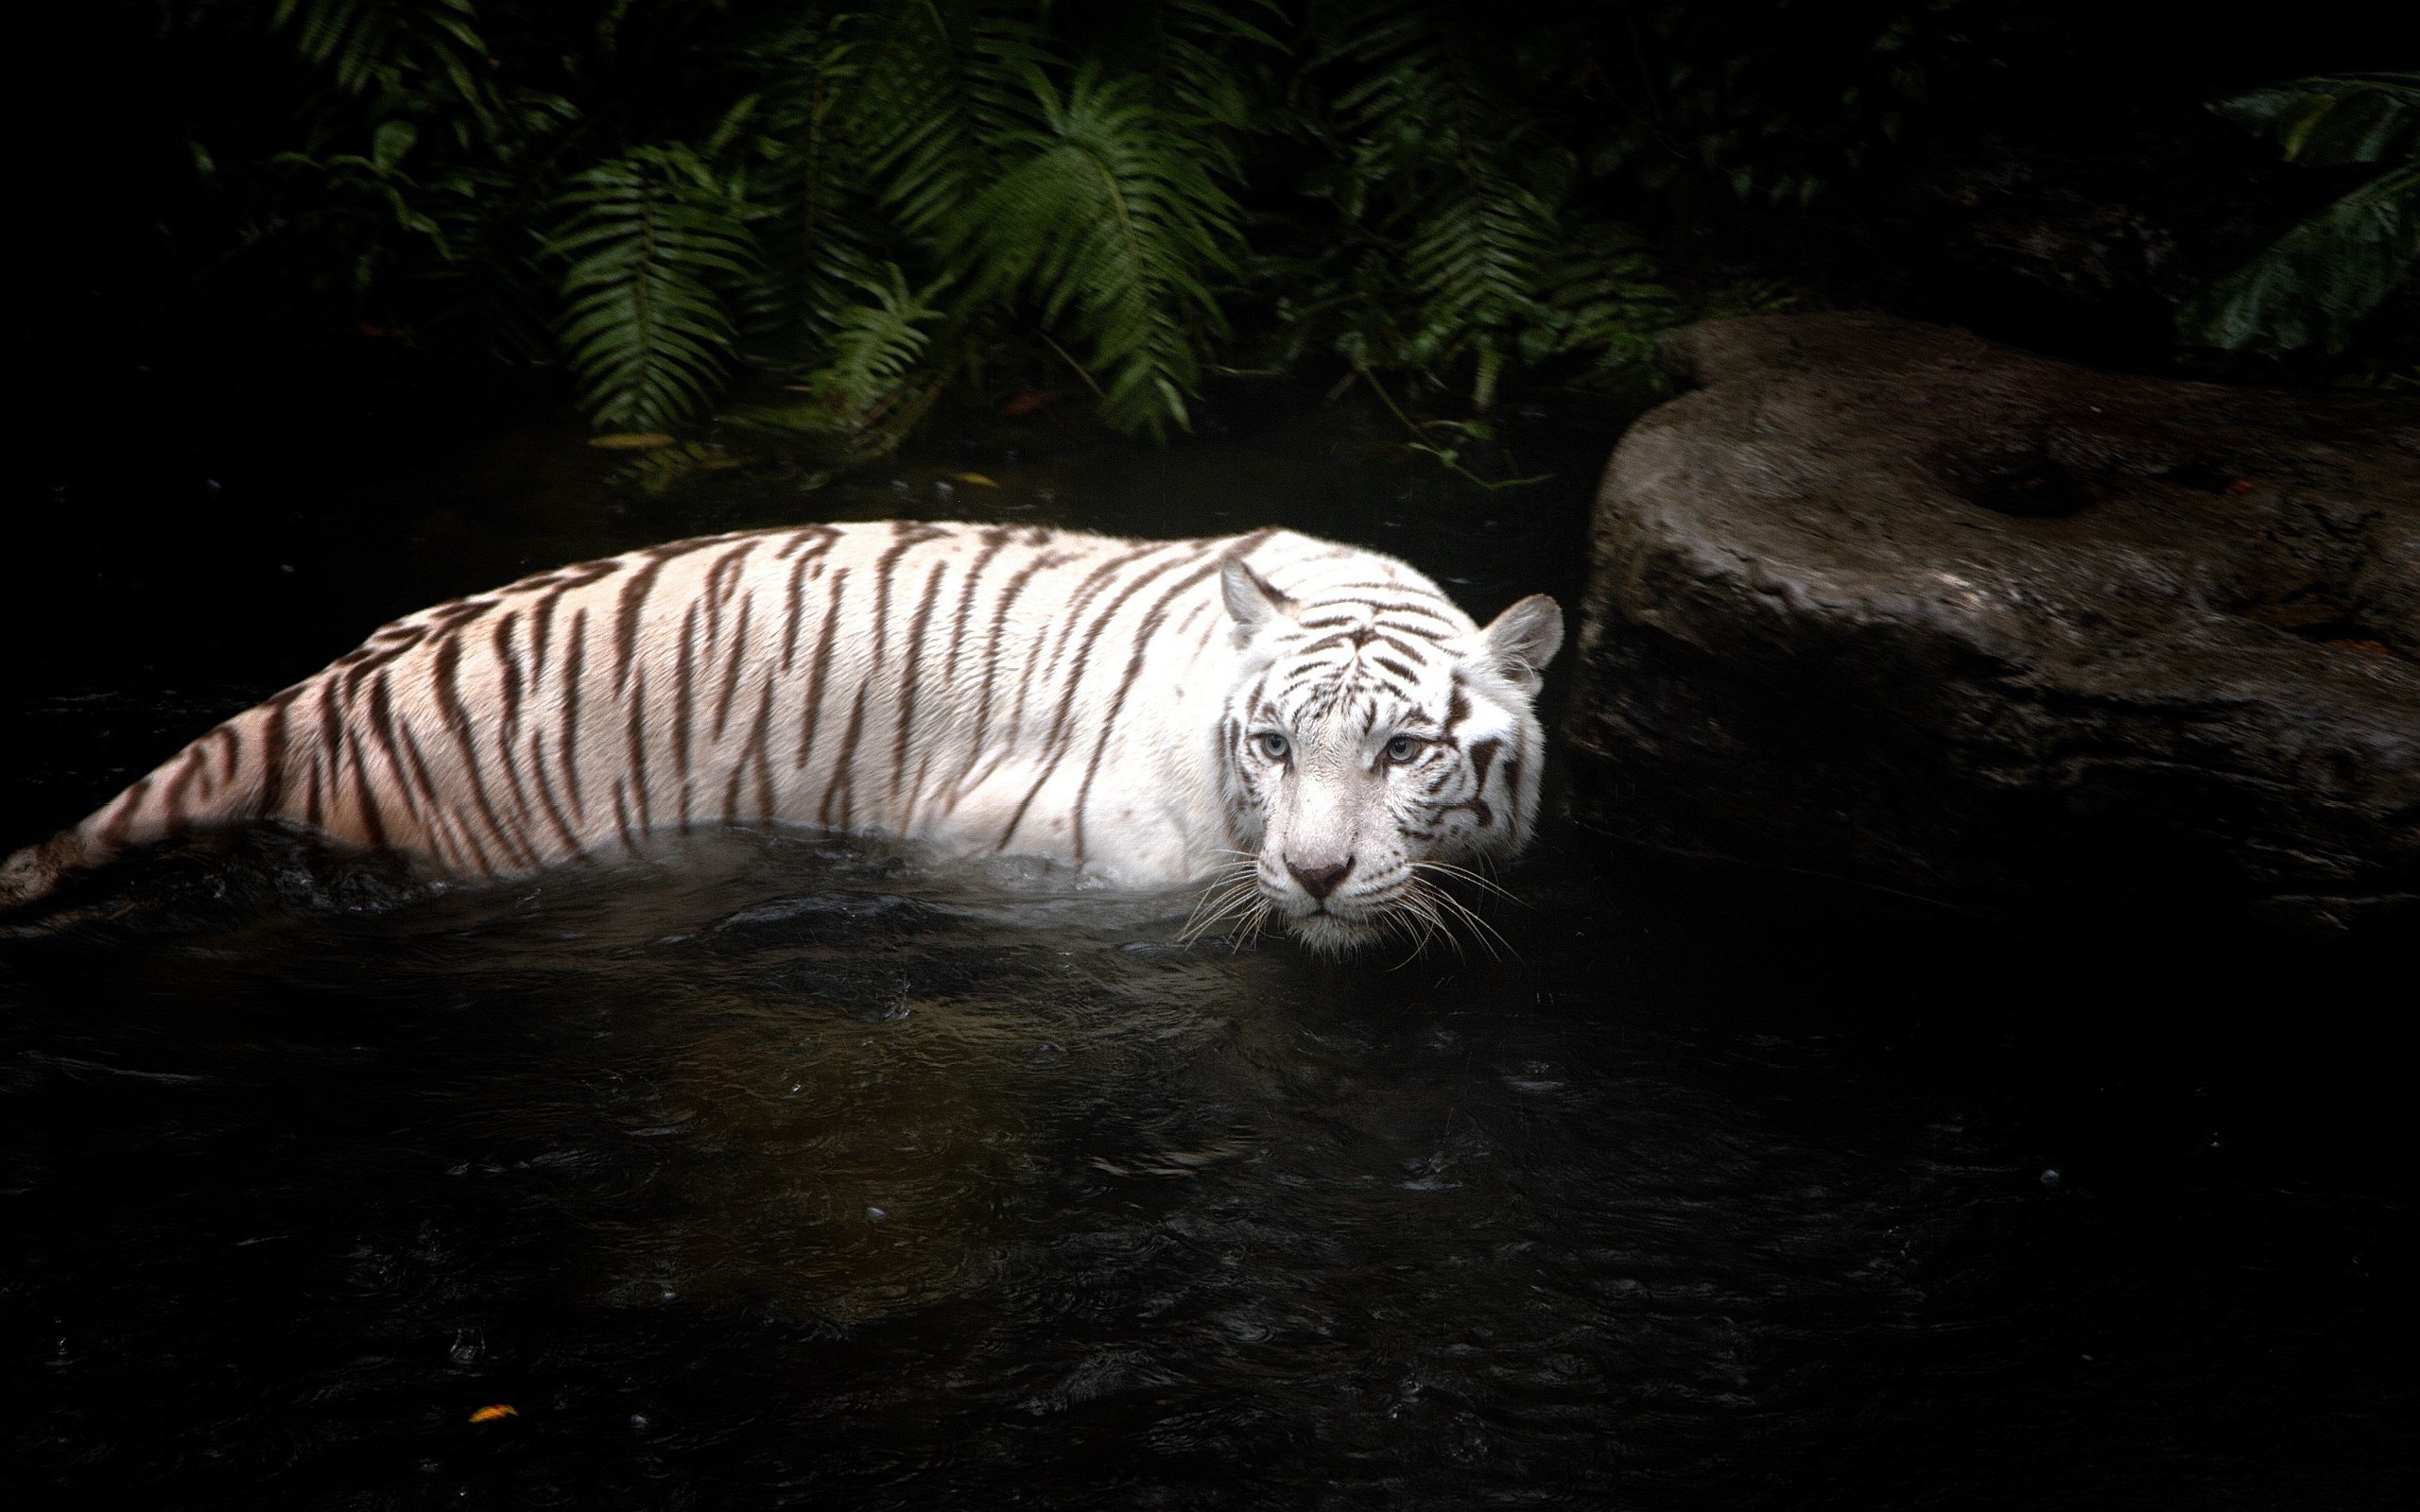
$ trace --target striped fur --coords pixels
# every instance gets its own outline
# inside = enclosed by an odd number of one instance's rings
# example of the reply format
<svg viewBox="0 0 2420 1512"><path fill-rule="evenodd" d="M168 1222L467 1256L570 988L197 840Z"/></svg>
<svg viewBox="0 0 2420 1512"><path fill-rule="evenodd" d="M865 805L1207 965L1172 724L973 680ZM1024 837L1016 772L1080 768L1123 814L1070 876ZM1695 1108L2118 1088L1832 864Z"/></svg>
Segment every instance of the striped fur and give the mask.
<svg viewBox="0 0 2420 1512"><path fill-rule="evenodd" d="M649 833L774 820L1056 859L1125 885L1156 886L1210 879L1252 857L1253 897L1316 944L1355 944L1409 907L1421 861L1457 866L1520 849L1534 813L1540 737L1530 701L1561 627L1550 601L1529 599L1482 632L1428 581L1399 560L1285 532L1180 541L1138 541L992 525L889 521L697 538L552 571L398 620L326 669L217 727L71 830L12 858L0 876L0 904L41 897L63 876L185 832L257 819L286 821L350 847L403 852L456 878L517 876L579 856L639 851ZM1322 899L1296 879L1305 858L1330 868L1338 845L1358 869ZM1405 733L1419 736L1416 763L1370 757ZM1272 764L1265 735L1282 728L1291 757Z"/></svg>

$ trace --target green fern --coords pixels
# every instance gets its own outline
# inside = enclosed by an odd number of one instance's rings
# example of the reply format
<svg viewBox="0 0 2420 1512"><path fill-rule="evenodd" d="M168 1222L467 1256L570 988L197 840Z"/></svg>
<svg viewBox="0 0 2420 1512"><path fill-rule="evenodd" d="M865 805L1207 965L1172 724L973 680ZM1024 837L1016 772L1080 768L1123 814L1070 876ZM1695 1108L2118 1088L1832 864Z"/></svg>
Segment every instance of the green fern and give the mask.
<svg viewBox="0 0 2420 1512"><path fill-rule="evenodd" d="M1236 132L1254 129L1257 101L1239 60L1269 62L1285 58L1289 50L1273 29L1287 27L1289 18L1278 0L1121 0L1115 9L1138 35L1135 46L1112 49L1115 60L1148 80L1152 102L1164 110Z"/></svg>
<svg viewBox="0 0 2420 1512"><path fill-rule="evenodd" d="M1384 0L1364 7L1332 47L1332 55L1368 72L1337 97L1337 112L1358 168L1348 209L1367 200L1376 205L1375 229L1399 247L1405 279L1425 302L1419 322L1428 346L1474 352L1473 402L1484 409L1518 327L1530 318L1546 264L1561 240L1556 204L1573 165L1531 115L1513 105L1485 66L1490 50L1483 30L1460 8L1413 0Z"/></svg>
<svg viewBox="0 0 2420 1512"><path fill-rule="evenodd" d="M854 87L842 102L840 121L884 204L908 232L933 235L975 199L992 179L991 143L1012 129L1025 111L1026 76L1055 63L1040 26L1027 17L994 14L973 0L898 0L881 9L852 15L844 24Z"/></svg>
<svg viewBox="0 0 2420 1512"><path fill-rule="evenodd" d="M2179 312L2179 332L2186 339L2218 349L2279 353L2315 346L2333 355L2346 351L2356 328L2407 279L2420 254L2420 74L2384 73L2303 79L2221 101L2218 112L2279 144L2287 160L2320 165L2385 163L2385 169L2289 231Z"/></svg>
<svg viewBox="0 0 2420 1512"><path fill-rule="evenodd" d="M809 381L819 396L833 404L851 426L860 426L905 386L930 341L925 326L943 318L944 312L927 303L938 290L910 291L905 273L896 264L884 264L881 277L867 280L860 287L872 300L842 311L829 338L834 359Z"/></svg>
<svg viewBox="0 0 2420 1512"><path fill-rule="evenodd" d="M1088 343L1098 371L1085 373L1099 392L1101 416L1113 425L1157 435L1190 424L1186 400L1200 382L1198 341L1222 335L1226 327L1208 281L1232 269L1240 209L1212 178L1212 169L1232 167L1218 157L1216 143L1185 132L1185 122L1150 106L1133 81L1110 78L1089 66L1080 71L1063 97L1039 71L1028 71L1033 124L996 135L993 145L1008 163L999 180L948 223L942 234L955 266L964 269L975 299L1021 294L1038 303L1045 321Z"/></svg>
<svg viewBox="0 0 2420 1512"><path fill-rule="evenodd" d="M863 173L863 155L852 148L846 112L856 100L859 70L847 37L852 18L830 18L811 12L802 12L758 51L764 98L754 128L752 171L746 184L759 242L768 249L769 279L754 293L749 324L752 337L767 346L817 352L865 285L880 279L887 253L897 253L897 234Z"/></svg>
<svg viewBox="0 0 2420 1512"><path fill-rule="evenodd" d="M583 404L599 428L646 429L674 425L686 419L717 391L737 352L736 329L721 288L755 276L759 262L737 204L697 153L678 144L638 148L579 175L555 206L562 221L547 250L569 263L561 281L566 307L559 322L559 340L579 383Z"/></svg>
<svg viewBox="0 0 2420 1512"><path fill-rule="evenodd" d="M468 114L455 117L463 134L493 139L501 128L500 101L485 77L487 51L471 0L277 0L270 24L291 33L297 52L307 63L325 69L343 92L356 95L377 92L395 98L414 95L425 82L440 81Z"/></svg>
<svg viewBox="0 0 2420 1512"><path fill-rule="evenodd" d="M1095 388L1111 425L1160 435L1188 427L1206 362L1231 341L1230 314L1269 334L1276 367L1338 358L1414 396L1455 385L1484 413L1515 370L1549 369L1577 383L1628 384L1658 332L1684 313L1635 238L1587 215L1582 172L1614 173L1626 159L1571 115L1595 109L1608 48L1697 49L1724 29L1677 0L1648 0L1634 15L1483 16L1446 0L615 0L584 13L455 0L270 0L273 24L323 81L261 213L241 213L301 265L337 325L526 360L551 345L570 365L583 407L599 425L663 428L692 421L743 368L807 382L818 402L773 406L780 426L887 446L948 381L970 385L1065 360ZM1743 102L1726 83L1699 103L1698 177L1714 183L1768 149L1736 135ZM510 17L510 43L490 55L481 14Z"/></svg>
<svg viewBox="0 0 2420 1512"><path fill-rule="evenodd" d="M1531 365L1558 356L1579 353L1589 360L1582 387L1628 388L1651 364L1658 336L1690 318L1688 306L1660 280L1655 264L1636 234L1621 227L1599 226L1572 238L1543 271L1536 313L1521 335L1519 352Z"/></svg>

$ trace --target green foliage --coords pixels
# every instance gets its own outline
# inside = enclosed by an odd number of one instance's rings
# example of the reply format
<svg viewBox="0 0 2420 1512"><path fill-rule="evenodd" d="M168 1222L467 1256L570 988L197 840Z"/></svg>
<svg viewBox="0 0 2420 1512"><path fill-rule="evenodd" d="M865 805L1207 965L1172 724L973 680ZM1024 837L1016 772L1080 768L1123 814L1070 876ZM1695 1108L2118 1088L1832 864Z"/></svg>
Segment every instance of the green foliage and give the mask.
<svg viewBox="0 0 2420 1512"><path fill-rule="evenodd" d="M691 148L675 144L637 148L580 174L555 202L565 220L546 249L565 261L560 338L580 385L582 400L600 428L643 429L676 424L712 398L737 352L736 326L717 284L737 284L754 277L758 261L737 200Z"/></svg>
<svg viewBox="0 0 2420 1512"><path fill-rule="evenodd" d="M2277 144L2287 160L2316 165L2408 162L2420 155L2420 73L2371 73L2308 78L2257 90L2219 102L2213 109L2237 124Z"/></svg>
<svg viewBox="0 0 2420 1512"><path fill-rule="evenodd" d="M1023 113L1029 74L1055 63L1039 26L1028 17L1000 12L1022 8L985 8L967 0L904 0L876 11L849 18L856 87L845 119L851 144L861 155L868 177L880 185L880 199L907 233L926 236L956 220L990 181L996 167L991 145L1015 128Z"/></svg>
<svg viewBox="0 0 2420 1512"><path fill-rule="evenodd" d="M1703 221L1717 196L1776 207L1809 205L1839 183L1872 169L1897 146L1947 82L1987 62L1986 37L2008 8L1962 0L1873 5L1848 0L1777 0L1763 6L1709 4L1706 0L1630 0L1614 25L1556 40L1579 57L1592 82L1592 127L1574 143L1592 173L1615 178L1665 200L1673 218L1685 224Z"/></svg>
<svg viewBox="0 0 2420 1512"><path fill-rule="evenodd" d="M484 67L488 48L478 33L472 0L277 0L271 25L289 33L301 58L326 71L339 90L351 95L376 95L390 103L441 91L456 107L454 124L459 131L493 139L499 130L502 112Z"/></svg>
<svg viewBox="0 0 2420 1512"><path fill-rule="evenodd" d="M2386 168L2288 231L2180 312L2179 330L2186 339L2209 347L2272 354L2316 347L2333 355L2346 351L2358 326L2407 279L2420 252L2420 75L2389 73L2308 78L2256 91L2218 103L2219 112L2279 145L2286 160L2322 166L2382 163Z"/></svg>
<svg viewBox="0 0 2420 1512"><path fill-rule="evenodd" d="M1760 185L1772 145L1727 138L1805 37L1834 25L1793 0L1761 0L1797 32L1729 34L1680 1L1490 14L1423 0L620 0L597 13L520 0L226 0L251 6L315 82L292 121L296 141L250 166L221 144L194 147L244 227L240 260L301 271L335 322L460 352L562 361L599 428L677 428L706 416L743 374L780 379L812 402L728 408L745 423L844 439L856 454L890 446L947 385L1028 384L1063 364L1081 374L1110 425L1156 437L1187 427L1204 372L1224 362L1339 364L1429 400L1458 392L1475 419L1416 423L1475 428L1516 372L1616 389L1641 383L1655 335L1706 305L1675 291L1616 210L1647 181L1732 183L1743 163ZM1870 0L1880 11L1851 27L1877 68L1919 81L1949 0ZM1802 102L1789 142L1865 139ZM1645 68L1664 93L1643 106L1606 84ZM1690 169L1665 163L1676 122L1699 134ZM1737 59L1702 88L1706 53Z"/></svg>
<svg viewBox="0 0 2420 1512"><path fill-rule="evenodd" d="M1188 424L1184 397L1200 380L1196 340L1223 335L1223 321L1208 280L1234 267L1227 251L1236 239L1237 206L1216 183L1210 169L1222 166L1214 138L1185 132L1185 123L1150 105L1137 86L1080 70L1063 99L1038 69L1026 75L1036 112L1030 124L1001 131L991 140L1006 165L998 180L948 221L942 232L945 256L969 271L975 296L1026 297L1037 305L1046 324L1079 335L1091 347L1103 418L1120 428L1160 433L1166 424Z"/></svg>
<svg viewBox="0 0 2420 1512"><path fill-rule="evenodd" d="M924 327L944 318L944 312L926 303L938 291L912 292L897 264L885 264L883 278L866 280L861 287L870 301L847 307L838 314L830 341L832 361L816 374L810 387L852 426L862 425L886 401L902 390L926 349L930 335Z"/></svg>
<svg viewBox="0 0 2420 1512"><path fill-rule="evenodd" d="M1340 349L1357 362L1426 368L1466 350L1472 354L1474 407L1487 408L1505 355L1540 313L1545 268L1561 245L1560 202L1572 175L1569 155L1531 114L1514 104L1486 28L1463 8L1408 0L1385 0L1362 7L1330 44L1329 58L1361 76L1336 97L1336 129L1349 149L1349 171L1334 182L1340 206L1374 234L1368 254L1399 262L1403 284L1421 302L1409 329L1390 333L1392 351L1373 345L1370 330L1348 334Z"/></svg>

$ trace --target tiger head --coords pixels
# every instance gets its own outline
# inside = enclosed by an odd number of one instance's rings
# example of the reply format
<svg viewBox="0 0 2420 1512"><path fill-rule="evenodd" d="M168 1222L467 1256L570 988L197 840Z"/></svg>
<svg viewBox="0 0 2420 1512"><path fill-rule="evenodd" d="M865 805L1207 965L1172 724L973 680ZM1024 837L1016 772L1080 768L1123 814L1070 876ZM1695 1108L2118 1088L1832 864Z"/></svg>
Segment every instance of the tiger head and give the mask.
<svg viewBox="0 0 2420 1512"><path fill-rule="evenodd" d="M1225 802L1252 861L1238 862L1228 888L1206 899L1208 921L1239 915L1250 924L1275 919L1315 951L1341 954L1395 934L1418 942L1468 912L1438 881L1518 853L1535 819L1543 735L1533 707L1543 670L1563 642L1563 614L1550 597L1530 595L1479 629L1438 593L1409 583L1305 588L1300 600L1276 591L1236 554L1222 567L1222 590L1242 660L1219 733Z"/></svg>

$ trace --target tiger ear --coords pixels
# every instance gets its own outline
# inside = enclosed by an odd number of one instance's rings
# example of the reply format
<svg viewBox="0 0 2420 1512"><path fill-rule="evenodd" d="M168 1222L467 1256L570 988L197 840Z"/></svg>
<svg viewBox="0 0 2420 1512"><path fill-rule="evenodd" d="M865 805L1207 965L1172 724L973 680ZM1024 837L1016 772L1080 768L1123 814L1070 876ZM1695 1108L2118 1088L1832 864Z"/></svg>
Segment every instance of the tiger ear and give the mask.
<svg viewBox="0 0 2420 1512"><path fill-rule="evenodd" d="M1564 616L1556 602L1544 594L1533 594L1513 603L1479 632L1477 640L1483 655L1499 672L1529 693L1534 694L1541 684L1541 674L1562 645L1564 632Z"/></svg>
<svg viewBox="0 0 2420 1512"><path fill-rule="evenodd" d="M1294 602L1272 587L1245 562L1240 555L1231 554L1222 559L1221 585L1225 606L1239 628L1240 638L1248 641L1273 618L1291 616Z"/></svg>

